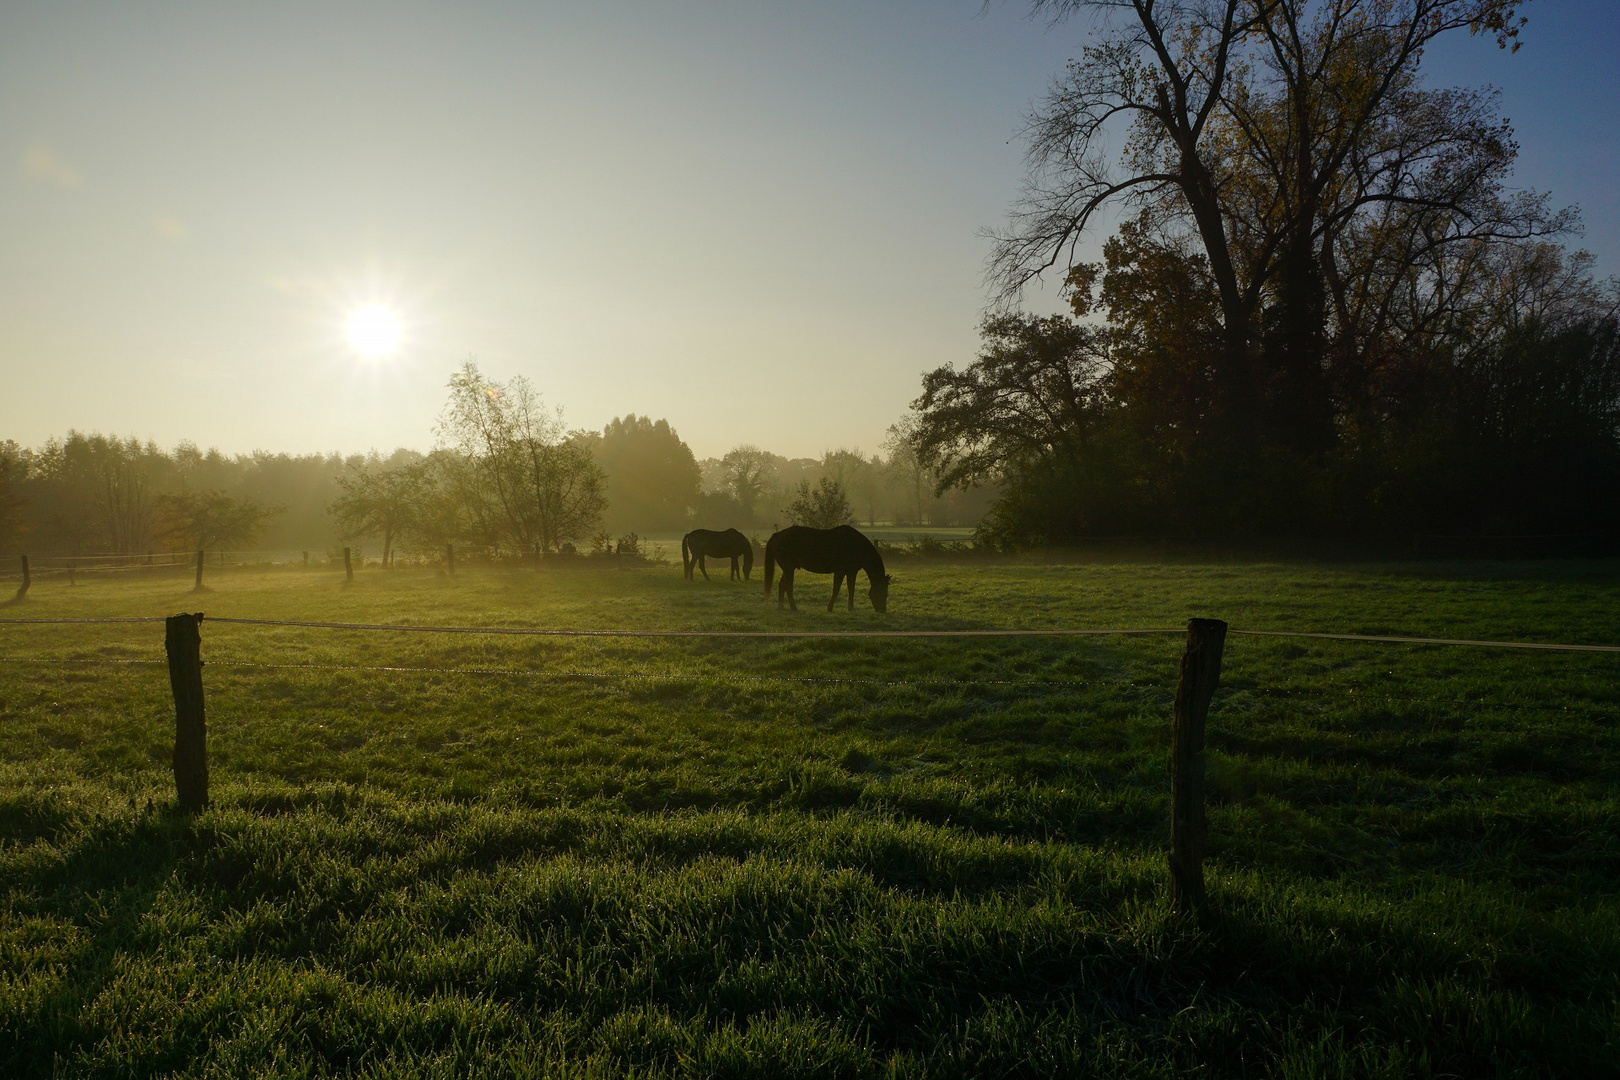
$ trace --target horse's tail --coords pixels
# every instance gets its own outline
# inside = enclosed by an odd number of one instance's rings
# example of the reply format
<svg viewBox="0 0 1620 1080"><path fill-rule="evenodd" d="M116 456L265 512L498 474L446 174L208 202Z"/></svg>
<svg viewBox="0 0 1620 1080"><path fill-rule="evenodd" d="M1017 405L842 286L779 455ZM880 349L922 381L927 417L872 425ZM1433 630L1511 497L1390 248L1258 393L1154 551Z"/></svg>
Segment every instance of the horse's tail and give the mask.
<svg viewBox="0 0 1620 1080"><path fill-rule="evenodd" d="M769 600L774 577L776 562L776 555L775 546L777 537L773 534L767 541L765 548L764 599Z"/></svg>
<svg viewBox="0 0 1620 1080"><path fill-rule="evenodd" d="M682 536L681 547L683 566L683 574L686 579L691 579L693 575L693 559L690 553L689 540L691 533Z"/></svg>
<svg viewBox="0 0 1620 1080"><path fill-rule="evenodd" d="M745 579L750 579L753 562L753 551L752 544L745 537L741 553L742 557L743 575Z"/></svg>

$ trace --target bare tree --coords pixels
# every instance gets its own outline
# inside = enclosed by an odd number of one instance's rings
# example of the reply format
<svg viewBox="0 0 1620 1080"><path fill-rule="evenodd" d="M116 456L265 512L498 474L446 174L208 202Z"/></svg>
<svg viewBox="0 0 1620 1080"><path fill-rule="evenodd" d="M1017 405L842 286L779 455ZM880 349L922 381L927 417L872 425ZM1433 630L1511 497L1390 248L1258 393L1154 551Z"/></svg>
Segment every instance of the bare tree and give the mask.
<svg viewBox="0 0 1620 1080"><path fill-rule="evenodd" d="M1247 417L1263 395L1282 391L1282 412L1302 407L1290 394L1320 395L1325 283L1341 323L1348 323L1349 295L1339 251L1346 238L1400 245L1421 234L1429 244L1528 236L1568 227L1570 218L1548 213L1543 199L1506 196L1501 186L1516 150L1485 94L1423 90L1416 76L1425 47L1452 31L1486 32L1515 49L1520 25L1514 0L1035 0L1034 8L1058 20L1083 13L1095 16L1095 36L1029 123L1029 175L1010 229L998 238L990 273L1004 303L1046 270L1073 259L1075 244L1104 210L1123 210L1151 229L1195 235L1219 300L1223 348L1215 369L1226 411ZM1264 336L1267 371L1255 370L1254 346ZM1123 150L1111 154L1108 140L1124 129Z"/></svg>

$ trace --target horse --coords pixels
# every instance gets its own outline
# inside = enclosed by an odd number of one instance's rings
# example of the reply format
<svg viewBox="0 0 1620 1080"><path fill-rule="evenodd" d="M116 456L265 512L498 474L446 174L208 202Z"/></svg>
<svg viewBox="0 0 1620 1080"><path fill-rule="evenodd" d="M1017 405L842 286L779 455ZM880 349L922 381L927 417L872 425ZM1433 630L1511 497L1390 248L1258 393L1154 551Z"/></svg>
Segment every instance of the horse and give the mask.
<svg viewBox="0 0 1620 1080"><path fill-rule="evenodd" d="M793 593L794 571L800 569L815 573L832 573L834 577L833 591L827 610L832 611L846 578L849 610L854 611L856 575L864 569L869 581L869 597L877 612L885 612L891 576L886 573L881 555L867 537L847 524L830 529L818 529L802 526L791 526L772 535L766 543L764 597L769 600L776 566L780 565L782 573L777 606L782 608L784 599L796 611Z"/></svg>
<svg viewBox="0 0 1620 1080"><path fill-rule="evenodd" d="M743 578L750 578L753 561L752 547L746 536L734 528L722 532L703 529L692 530L682 538L683 572L687 580L694 580L694 565L708 579L705 562L706 557L730 558L731 580L737 580L740 556Z"/></svg>

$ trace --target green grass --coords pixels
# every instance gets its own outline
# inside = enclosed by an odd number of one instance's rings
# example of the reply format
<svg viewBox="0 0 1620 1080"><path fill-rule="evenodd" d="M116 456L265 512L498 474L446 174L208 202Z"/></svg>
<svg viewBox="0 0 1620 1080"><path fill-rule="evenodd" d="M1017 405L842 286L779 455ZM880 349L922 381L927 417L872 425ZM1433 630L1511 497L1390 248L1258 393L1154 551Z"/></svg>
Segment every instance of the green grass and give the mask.
<svg viewBox="0 0 1620 1080"><path fill-rule="evenodd" d="M1175 637L1048 639L601 639L418 635L242 626L203 622L213 808L191 819L170 810L172 717L159 623L0 628L0 1076L1603 1076L1620 1070L1620 657L1234 637L1211 717L1211 915L1199 926L1172 917L1165 900L1168 720L1180 643ZM801 578L798 615L761 603L758 584L684 583L676 566L626 571L414 571L221 573L199 597L182 577L42 583L0 618L162 614L577 628L1177 627L1193 616L1223 617L1237 627L1596 643L1620 641L1620 567L1612 562L1400 566L899 564L888 614L823 610L827 578Z"/></svg>

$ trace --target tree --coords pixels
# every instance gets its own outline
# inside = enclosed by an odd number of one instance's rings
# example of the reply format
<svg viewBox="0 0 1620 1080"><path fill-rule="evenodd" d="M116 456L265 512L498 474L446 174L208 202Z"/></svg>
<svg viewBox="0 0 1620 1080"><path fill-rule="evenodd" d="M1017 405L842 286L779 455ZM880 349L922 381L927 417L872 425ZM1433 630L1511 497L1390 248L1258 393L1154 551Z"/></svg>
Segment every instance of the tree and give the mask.
<svg viewBox="0 0 1620 1080"><path fill-rule="evenodd" d="M729 451L721 460L726 489L736 501L747 523L754 523L759 499L769 486L776 471L776 456L751 444L744 444Z"/></svg>
<svg viewBox="0 0 1620 1080"><path fill-rule="evenodd" d="M935 491L935 477L920 445L921 423L915 414L908 414L888 428L882 447L888 454L887 464L888 472L896 487L901 490L910 523L920 525L926 522L928 507Z"/></svg>
<svg viewBox="0 0 1620 1080"><path fill-rule="evenodd" d="M1013 314L988 316L980 330L986 343L977 362L960 371L948 364L924 375L922 395L913 403L918 419L912 442L923 459L937 463L940 489L998 478L1004 470L1044 458L1075 458L1087 443L1109 403L1107 387L1110 359L1102 331L1064 317Z"/></svg>
<svg viewBox="0 0 1620 1080"><path fill-rule="evenodd" d="M605 474L582 442L568 436L560 409L548 410L527 380L518 375L504 384L486 379L471 360L449 380L450 398L437 427L439 437L462 456L466 466L458 475L471 517L484 523L492 539L524 552L537 548L549 550L597 531L606 505Z"/></svg>
<svg viewBox="0 0 1620 1080"><path fill-rule="evenodd" d="M1172 457L1185 457L1209 442L1216 395L1217 360L1221 345L1220 307L1208 273L1208 261L1186 237L1167 237L1143 228L1139 222L1127 222L1104 245L1104 263L1076 266L1066 282L1076 319L1088 319L1100 304L1110 328L1105 340L1111 366L1108 389L1129 431Z"/></svg>
<svg viewBox="0 0 1620 1080"><path fill-rule="evenodd" d="M22 512L25 501L22 491L25 464L22 448L13 440L2 440L0 444L0 548L8 548L12 540L19 534L22 523Z"/></svg>
<svg viewBox="0 0 1620 1080"><path fill-rule="evenodd" d="M853 515L847 495L841 486L832 478L823 476L813 490L807 481L800 481L794 500L783 510L792 523L815 528L826 529L853 523Z"/></svg>
<svg viewBox="0 0 1620 1080"><path fill-rule="evenodd" d="M153 443L71 431L66 438L50 440L35 459L36 512L40 514L47 546L76 551L88 548L119 554L143 554L150 549L154 493L161 488L173 462Z"/></svg>
<svg viewBox="0 0 1620 1080"><path fill-rule="evenodd" d="M392 565L396 544L407 531L428 520L427 501L433 487L428 464L423 460L387 468L375 455L371 461L350 468L337 482L344 493L330 505L329 510L342 529L345 538L379 536L383 540L382 561L385 568Z"/></svg>
<svg viewBox="0 0 1620 1080"><path fill-rule="evenodd" d="M157 533L167 547L184 551L216 550L249 543L267 518L282 512L280 507L264 507L253 500L234 498L218 491L163 493L156 498Z"/></svg>
<svg viewBox="0 0 1620 1080"><path fill-rule="evenodd" d="M825 451L821 463L822 472L866 510L866 518L869 523L875 523L882 479L876 461L867 459L859 450L840 449Z"/></svg>
<svg viewBox="0 0 1620 1080"><path fill-rule="evenodd" d="M1011 229L1000 237L991 267L1005 301L1032 279L1072 255L1077 240L1106 208L1118 206L1147 234L1196 242L1219 315L1220 347L1212 358L1213 405L1230 437L1276 443L1306 453L1320 452L1330 435L1328 380L1330 314L1345 333L1354 286L1344 278L1350 248L1400 251L1419 241L1430 248L1556 232L1570 223L1533 197L1506 197L1502 186L1516 149L1486 94L1422 89L1416 76L1424 49L1457 29L1494 34L1502 46L1514 45L1521 24L1514 0L1036 0L1034 7L1059 19L1084 12L1098 16L1093 40L1030 123L1030 175ZM1122 122L1129 127L1121 153L1110 155L1107 142Z"/></svg>
<svg viewBox="0 0 1620 1080"><path fill-rule="evenodd" d="M629 414L611 421L599 436L589 440L592 453L605 472L611 508L607 516L610 529L617 532L634 529L642 532L685 528L700 491L701 472L691 450L666 420Z"/></svg>

